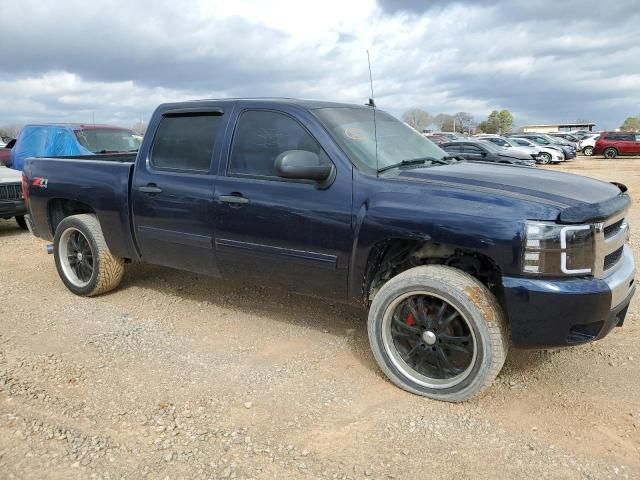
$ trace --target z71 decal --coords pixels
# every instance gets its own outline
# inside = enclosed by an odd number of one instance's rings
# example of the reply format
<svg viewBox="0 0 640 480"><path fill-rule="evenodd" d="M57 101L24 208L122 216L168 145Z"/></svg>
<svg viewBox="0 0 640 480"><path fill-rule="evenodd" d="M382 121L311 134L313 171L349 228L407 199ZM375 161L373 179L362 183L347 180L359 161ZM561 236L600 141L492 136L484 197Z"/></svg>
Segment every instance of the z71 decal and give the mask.
<svg viewBox="0 0 640 480"><path fill-rule="evenodd" d="M48 179L41 177L35 177L32 181L32 186L34 187L43 188L47 188L48 184Z"/></svg>

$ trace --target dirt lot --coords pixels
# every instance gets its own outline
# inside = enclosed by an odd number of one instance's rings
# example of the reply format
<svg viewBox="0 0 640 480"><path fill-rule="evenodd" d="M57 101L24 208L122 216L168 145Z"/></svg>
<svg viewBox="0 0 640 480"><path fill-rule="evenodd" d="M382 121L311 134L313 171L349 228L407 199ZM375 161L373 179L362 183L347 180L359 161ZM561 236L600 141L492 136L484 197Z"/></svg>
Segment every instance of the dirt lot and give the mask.
<svg viewBox="0 0 640 480"><path fill-rule="evenodd" d="M64 288L44 247L45 243L17 229L12 220L0 222L0 478L457 478L640 478L640 300L634 300L625 325L600 342L572 349L538 352L512 350L502 374L485 396L463 404L439 403L407 394L391 385L379 372L369 351L364 312L344 306L260 288L217 283L209 278L140 264L128 267L122 286L113 293L93 299L77 298ZM554 168L626 183L633 192L640 192L639 160L582 159ZM640 225L640 207L636 201L630 216L632 225ZM640 234L635 228L632 241L637 248Z"/></svg>

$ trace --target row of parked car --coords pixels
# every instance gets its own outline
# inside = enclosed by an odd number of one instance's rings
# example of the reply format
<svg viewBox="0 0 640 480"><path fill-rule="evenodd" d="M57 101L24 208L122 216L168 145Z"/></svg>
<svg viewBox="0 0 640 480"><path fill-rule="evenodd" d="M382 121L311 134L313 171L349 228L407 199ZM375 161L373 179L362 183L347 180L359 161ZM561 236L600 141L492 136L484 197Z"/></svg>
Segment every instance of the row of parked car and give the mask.
<svg viewBox="0 0 640 480"><path fill-rule="evenodd" d="M462 146L463 154L465 149L459 142L466 142L470 153L475 155L488 141L505 149L511 149L509 156L514 157L513 152L519 151L528 155L535 155L535 162L541 164L555 163L575 158L577 150L581 152L586 156L601 155L609 160L621 155L640 155L640 133L628 132L558 132L546 134L538 133L517 133L504 136L492 134L481 134L471 137L467 137L457 133L445 132L429 133L424 135L447 151L459 152ZM456 142L457 146L449 145Z"/></svg>
<svg viewBox="0 0 640 480"><path fill-rule="evenodd" d="M469 160L478 160L525 165L545 164L556 163L575 158L576 154L576 147L571 141L543 134L531 134L527 133L505 136L490 134L483 134L472 137L467 137L454 133L441 133L426 134L425 136L456 157L462 157Z"/></svg>

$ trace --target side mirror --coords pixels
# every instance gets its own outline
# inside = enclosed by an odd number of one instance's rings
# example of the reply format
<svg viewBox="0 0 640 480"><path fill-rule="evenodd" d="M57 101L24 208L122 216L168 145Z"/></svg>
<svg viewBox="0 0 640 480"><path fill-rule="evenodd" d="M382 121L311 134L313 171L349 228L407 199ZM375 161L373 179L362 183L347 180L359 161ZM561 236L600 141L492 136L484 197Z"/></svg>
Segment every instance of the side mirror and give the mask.
<svg viewBox="0 0 640 480"><path fill-rule="evenodd" d="M487 152L484 152L484 150L481 154L482 157L486 157L487 156Z"/></svg>
<svg viewBox="0 0 640 480"><path fill-rule="evenodd" d="M332 172L334 166L330 163L321 163L319 156L315 153L303 150L290 150L282 153L275 159L275 170L277 175L281 178L311 180L321 182L328 179Z"/></svg>

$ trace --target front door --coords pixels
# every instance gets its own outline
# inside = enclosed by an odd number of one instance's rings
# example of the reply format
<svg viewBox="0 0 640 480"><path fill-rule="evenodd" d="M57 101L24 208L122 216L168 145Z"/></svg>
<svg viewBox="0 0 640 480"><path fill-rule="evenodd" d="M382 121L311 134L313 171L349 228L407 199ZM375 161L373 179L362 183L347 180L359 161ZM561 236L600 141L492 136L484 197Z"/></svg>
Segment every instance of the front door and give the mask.
<svg viewBox="0 0 640 480"><path fill-rule="evenodd" d="M215 189L215 205L216 213L215 240L216 254L221 269L227 275L252 280L267 286L283 287L289 290L325 297L344 299L347 295L348 266L353 238L351 222L352 182L351 166L336 165L335 177L323 186L311 181L293 181L280 178L275 174L274 161L282 152L290 150L305 150L318 154L322 161L331 162L321 145L296 119L286 113L267 110L246 110L240 114L235 130L228 163L217 179Z"/></svg>
<svg viewBox="0 0 640 480"><path fill-rule="evenodd" d="M132 194L135 234L143 261L190 271L214 275L218 274L213 247L213 201L214 177L211 173L212 160L220 153L219 139L223 136L223 111L214 109L209 111L165 113L159 123L146 162L138 163L135 173Z"/></svg>

